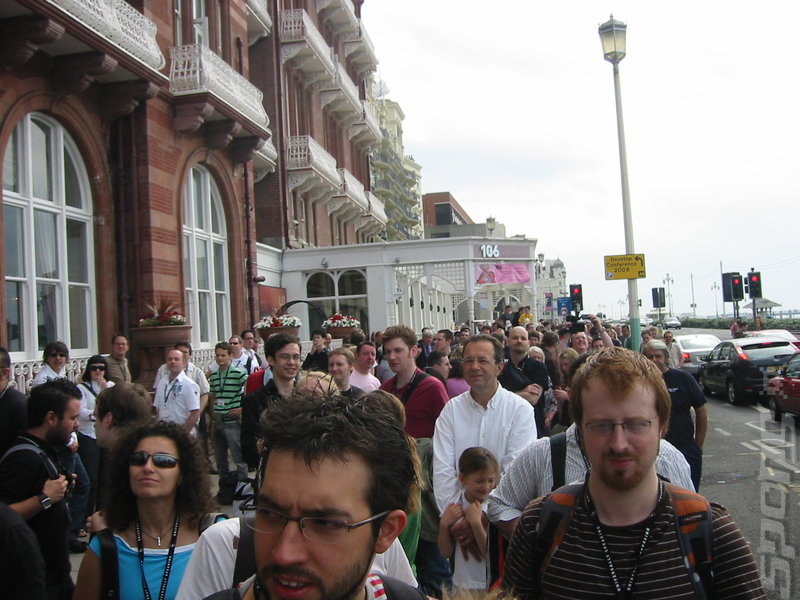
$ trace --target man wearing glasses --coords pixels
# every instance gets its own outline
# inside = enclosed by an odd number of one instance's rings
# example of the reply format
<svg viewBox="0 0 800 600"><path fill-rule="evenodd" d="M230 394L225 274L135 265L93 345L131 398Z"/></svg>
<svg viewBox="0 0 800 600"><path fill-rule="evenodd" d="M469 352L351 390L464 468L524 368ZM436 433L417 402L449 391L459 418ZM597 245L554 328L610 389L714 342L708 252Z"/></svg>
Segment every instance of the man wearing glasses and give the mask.
<svg viewBox="0 0 800 600"><path fill-rule="evenodd" d="M108 367L107 369L106 378L116 384L123 382L131 383L132 379L126 355L129 349L129 343L127 337L121 333L115 333L112 338L111 342L112 348L111 352L107 358Z"/></svg>
<svg viewBox="0 0 800 600"><path fill-rule="evenodd" d="M522 600L559 595L577 598L602 597L663 599L701 597L734 599L765 598L752 551L726 509L691 492L666 483L657 476L655 465L660 440L669 425L670 397L659 370L645 356L618 347L593 354L578 371L571 385L571 407L585 456L591 468L583 484L569 485L528 505L513 533L502 584ZM708 535L688 539L688 532L700 530Z"/></svg>
<svg viewBox="0 0 800 600"><path fill-rule="evenodd" d="M385 552L403 529L419 488L410 440L395 424L394 417L381 408L341 397L313 398L298 396L290 402L276 403L264 416L262 435L269 443L261 486L253 506L254 518L248 522L254 531L255 574L238 589L224 592L210 598L243 598L247 600L316 600L330 598L357 600L424 598L422 594L392 578L371 574L374 555Z"/></svg>

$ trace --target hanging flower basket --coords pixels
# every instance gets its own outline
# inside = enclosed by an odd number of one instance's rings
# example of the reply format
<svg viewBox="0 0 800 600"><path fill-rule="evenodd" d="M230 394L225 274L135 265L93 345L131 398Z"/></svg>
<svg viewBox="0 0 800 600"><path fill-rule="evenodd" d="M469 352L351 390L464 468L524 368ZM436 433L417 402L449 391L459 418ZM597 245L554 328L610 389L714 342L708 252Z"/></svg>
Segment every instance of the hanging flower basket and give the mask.
<svg viewBox="0 0 800 600"><path fill-rule="evenodd" d="M298 317L284 313L284 314L273 315L264 317L259 321L253 325L253 329L258 332L261 338L265 341L274 334L283 333L298 336L302 323Z"/></svg>

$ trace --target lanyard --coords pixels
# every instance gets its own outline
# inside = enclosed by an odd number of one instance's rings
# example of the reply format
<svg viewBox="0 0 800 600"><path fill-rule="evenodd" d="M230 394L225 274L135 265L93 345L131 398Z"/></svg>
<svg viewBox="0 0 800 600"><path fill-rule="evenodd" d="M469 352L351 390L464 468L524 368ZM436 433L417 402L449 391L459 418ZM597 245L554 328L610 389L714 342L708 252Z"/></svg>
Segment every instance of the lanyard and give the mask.
<svg viewBox="0 0 800 600"><path fill-rule="evenodd" d="M635 562L626 583L623 588L613 563L612 557L596 511L593 506L588 489L586 489L586 501L591 513L591 517L607 564L611 580L618 599L623 600L633 598L632 589L639 566L646 547L651 537L656 515L655 508L647 520L644 533L640 542ZM659 478L659 488L657 506L662 500L664 488L663 483Z"/></svg>
<svg viewBox="0 0 800 600"><path fill-rule="evenodd" d="M163 577L158 597L158 600L164 600L166 593L167 585L173 561L180 521L180 515L176 514L175 520L173 526L172 535ZM142 588L146 600L152 600L148 585L145 577L144 566L144 552L141 526L138 517L135 522L135 528L142 581Z"/></svg>
<svg viewBox="0 0 800 600"><path fill-rule="evenodd" d="M178 376L173 380L171 386L168 376L165 382L165 393L164 404L167 404L168 400L169 400L170 394L174 393L174 388L178 381Z"/></svg>

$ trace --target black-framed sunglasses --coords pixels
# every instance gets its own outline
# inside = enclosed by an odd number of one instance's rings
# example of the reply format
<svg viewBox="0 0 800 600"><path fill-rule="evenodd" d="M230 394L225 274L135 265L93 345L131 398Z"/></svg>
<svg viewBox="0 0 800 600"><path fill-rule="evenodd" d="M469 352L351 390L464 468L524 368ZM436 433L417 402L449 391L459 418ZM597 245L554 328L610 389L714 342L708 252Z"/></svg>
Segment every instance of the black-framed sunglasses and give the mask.
<svg viewBox="0 0 800 600"><path fill-rule="evenodd" d="M159 452L151 454L145 451L134 451L129 458L129 466L144 466L151 457L156 468L170 469L175 468L181 460L179 458L167 453Z"/></svg>
<svg viewBox="0 0 800 600"><path fill-rule="evenodd" d="M106 366L102 365L91 365L88 367L90 371L106 371Z"/></svg>

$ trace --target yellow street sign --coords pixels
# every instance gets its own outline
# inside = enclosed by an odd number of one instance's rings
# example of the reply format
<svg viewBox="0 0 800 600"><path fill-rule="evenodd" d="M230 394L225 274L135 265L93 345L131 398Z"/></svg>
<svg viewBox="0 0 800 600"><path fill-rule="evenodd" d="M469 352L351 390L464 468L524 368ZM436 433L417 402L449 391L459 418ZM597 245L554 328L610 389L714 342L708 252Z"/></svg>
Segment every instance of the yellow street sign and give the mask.
<svg viewBox="0 0 800 600"><path fill-rule="evenodd" d="M636 279L645 277L645 259L644 254L630 254L628 255L613 255L604 257L605 265L605 280L628 279Z"/></svg>

